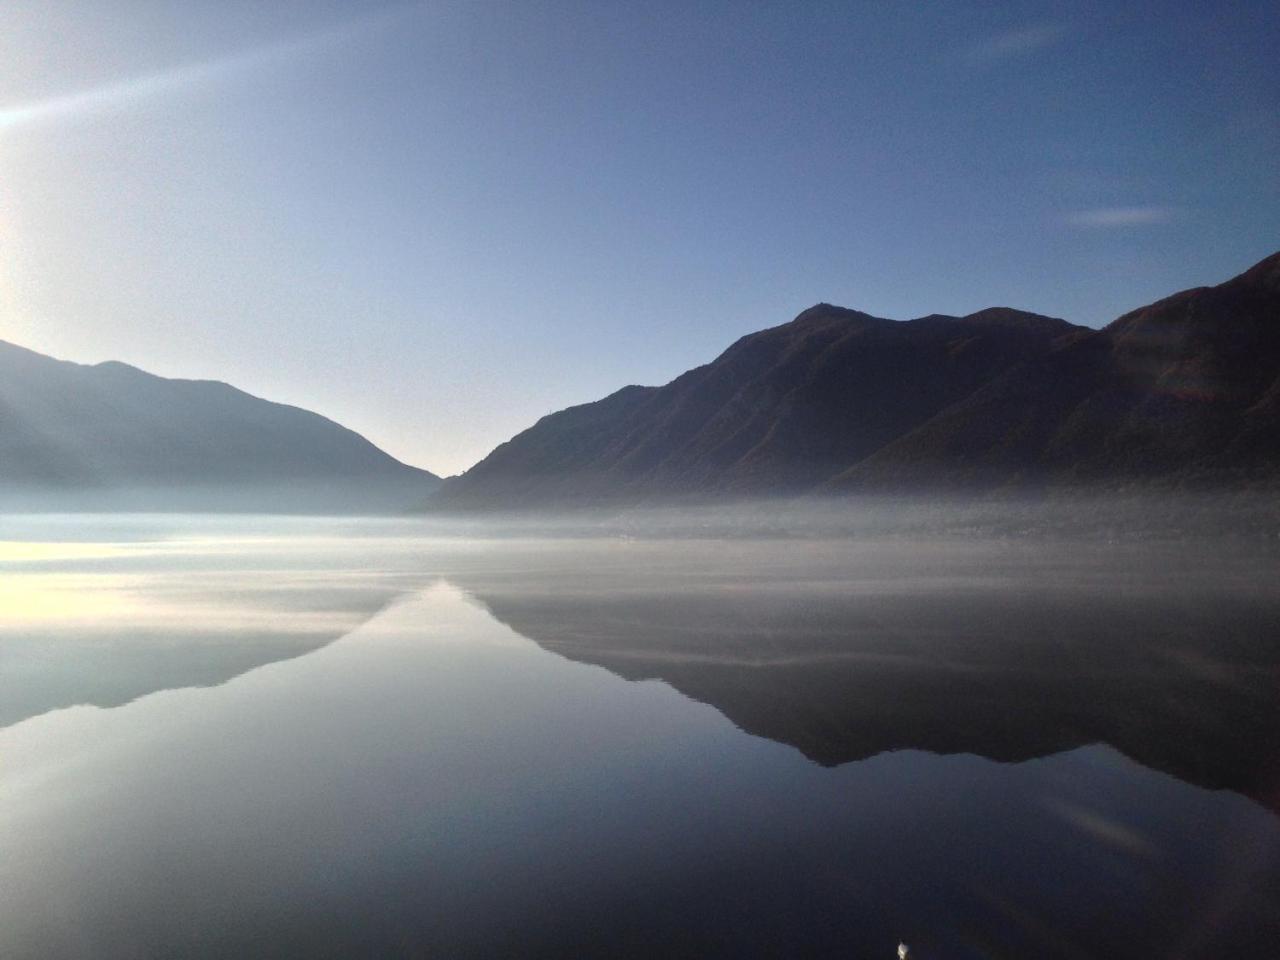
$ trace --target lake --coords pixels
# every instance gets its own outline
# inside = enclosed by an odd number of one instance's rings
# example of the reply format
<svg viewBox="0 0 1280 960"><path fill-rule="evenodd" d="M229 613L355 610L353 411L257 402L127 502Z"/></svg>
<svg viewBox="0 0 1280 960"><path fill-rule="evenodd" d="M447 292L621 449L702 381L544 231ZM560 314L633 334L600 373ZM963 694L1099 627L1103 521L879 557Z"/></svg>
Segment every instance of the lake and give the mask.
<svg viewBox="0 0 1280 960"><path fill-rule="evenodd" d="M1280 928L1280 559L1257 541L989 536L739 537L524 533L427 521L155 516L0 518L0 958L277 957L894 957L901 941L919 958L1275 956Z"/></svg>

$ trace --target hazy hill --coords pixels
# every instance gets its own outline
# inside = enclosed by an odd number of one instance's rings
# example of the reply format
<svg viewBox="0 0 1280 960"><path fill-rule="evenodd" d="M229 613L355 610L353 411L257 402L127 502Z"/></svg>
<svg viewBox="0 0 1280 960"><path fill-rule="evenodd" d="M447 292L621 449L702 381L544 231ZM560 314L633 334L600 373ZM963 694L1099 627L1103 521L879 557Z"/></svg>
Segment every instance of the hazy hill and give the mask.
<svg viewBox="0 0 1280 960"><path fill-rule="evenodd" d="M899 322L819 303L787 324L744 337L713 361L661 387L628 387L602 400L551 414L495 450L467 473L446 482L432 501L440 508L499 508L794 493L1073 484L1113 486L1156 482L1176 486L1275 482L1280 469L1280 262L1280 253L1220 287L1191 289L1125 315L1100 331L1021 311L997 307L964 317L934 316Z"/></svg>
<svg viewBox="0 0 1280 960"><path fill-rule="evenodd" d="M91 366L64 362L0 341L0 507L7 509L172 509L348 512L401 510L421 500L440 482L434 475L399 462L357 434L317 414L254 397L221 382L164 379L115 361Z"/></svg>
<svg viewBox="0 0 1280 960"><path fill-rule="evenodd" d="M801 313L790 323L741 338L713 362L688 372L662 388L629 386L602 400L552 414L498 448L464 475L446 482L435 500L441 505L465 507L676 497L712 493L738 495L803 491L829 479L918 426L1012 366L1044 355L1085 331L1064 321L1004 308L994 308L964 317L931 316L901 323L822 303Z"/></svg>

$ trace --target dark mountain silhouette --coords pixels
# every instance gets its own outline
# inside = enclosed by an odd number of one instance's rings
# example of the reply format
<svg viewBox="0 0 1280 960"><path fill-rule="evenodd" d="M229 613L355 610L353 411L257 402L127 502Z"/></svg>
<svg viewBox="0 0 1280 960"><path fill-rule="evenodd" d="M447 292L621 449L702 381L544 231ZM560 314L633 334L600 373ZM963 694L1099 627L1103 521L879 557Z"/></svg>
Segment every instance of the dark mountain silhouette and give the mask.
<svg viewBox="0 0 1280 960"><path fill-rule="evenodd" d="M0 507L34 509L148 509L356 512L401 510L423 499L439 482L433 474L400 463L357 434L315 413L253 397L222 382L164 379L116 361L89 366L61 361L0 341Z"/></svg>
<svg viewBox="0 0 1280 960"><path fill-rule="evenodd" d="M1045 356L1017 366L837 477L832 487L878 487L936 481L983 486L1021 482L1067 481L1109 485L1154 480L1183 486L1273 482L1280 473L1280 256L1279 252L1222 285L1188 290L1124 315L1101 330L1079 338Z"/></svg>
<svg viewBox="0 0 1280 960"><path fill-rule="evenodd" d="M1125 483L1271 482L1280 471L1280 263L1280 253L1220 287L1189 290L1126 315L1100 331L1002 307L960 317L935 315L908 321L887 320L823 303L786 324L742 338L715 360L661 387L627 387L604 399L551 414L498 448L465 474L445 482L432 502L441 509L500 508L775 494L836 493L844 490L1020 486L1060 483Z"/></svg>
<svg viewBox="0 0 1280 960"><path fill-rule="evenodd" d="M628 387L601 401L552 414L496 450L460 478L446 482L438 499L443 505L464 506L646 499L710 493L747 494L803 491L835 475L973 391L1012 364L1043 355L1082 330L1063 321L1006 309L991 309L964 318L932 316L901 323L821 303L784 325L742 338L711 364L694 369L661 388Z"/></svg>

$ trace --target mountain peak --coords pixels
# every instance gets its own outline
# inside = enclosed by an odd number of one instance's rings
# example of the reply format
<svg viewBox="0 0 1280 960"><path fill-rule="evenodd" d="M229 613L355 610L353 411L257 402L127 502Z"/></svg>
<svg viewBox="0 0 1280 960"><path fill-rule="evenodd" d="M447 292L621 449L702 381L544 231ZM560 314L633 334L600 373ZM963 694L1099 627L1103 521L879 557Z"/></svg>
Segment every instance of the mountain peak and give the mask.
<svg viewBox="0 0 1280 960"><path fill-rule="evenodd" d="M1005 306L991 306L967 315L961 318L966 321L1011 327L1043 326L1047 325L1061 328L1065 331L1076 326L1063 319Z"/></svg>
<svg viewBox="0 0 1280 960"><path fill-rule="evenodd" d="M116 374L150 376L156 376L153 374L149 374L139 368L121 361L110 360L97 363L92 365L92 369L111 374Z"/></svg>
<svg viewBox="0 0 1280 960"><path fill-rule="evenodd" d="M1033 330L1064 333L1083 329L1065 320L1005 306L991 306L963 316L936 313L914 319L910 323L933 324L953 324L962 323L1010 329Z"/></svg>
<svg viewBox="0 0 1280 960"><path fill-rule="evenodd" d="M820 301L801 311L794 319L799 320L814 316L843 311L847 309L825 301Z"/></svg>
<svg viewBox="0 0 1280 960"><path fill-rule="evenodd" d="M1245 284L1258 286L1271 290L1280 290L1280 250L1258 262L1249 269L1227 283L1231 284Z"/></svg>
<svg viewBox="0 0 1280 960"><path fill-rule="evenodd" d="M802 325L817 321L841 320L850 319L876 319L864 312L823 301L815 304L796 315L790 323Z"/></svg>

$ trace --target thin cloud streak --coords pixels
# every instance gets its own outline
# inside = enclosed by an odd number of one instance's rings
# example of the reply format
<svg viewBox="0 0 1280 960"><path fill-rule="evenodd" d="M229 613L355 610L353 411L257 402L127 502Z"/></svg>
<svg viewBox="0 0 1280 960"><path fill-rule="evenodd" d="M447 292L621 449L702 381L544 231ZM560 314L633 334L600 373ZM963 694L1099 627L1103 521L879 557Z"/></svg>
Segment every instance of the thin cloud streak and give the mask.
<svg viewBox="0 0 1280 960"><path fill-rule="evenodd" d="M142 75L85 90L37 100L0 109L0 134L28 124L72 118L178 92L214 82L231 80L260 68L298 56L314 53L351 39L363 31L378 27L403 14L409 7L396 6L312 32L208 60Z"/></svg>
<svg viewBox="0 0 1280 960"><path fill-rule="evenodd" d="M1062 26L1054 24L1040 24L1008 31L989 37L970 46L965 52L965 59L972 64L984 64L1023 56L1056 43L1064 36L1066 31Z"/></svg>
<svg viewBox="0 0 1280 960"><path fill-rule="evenodd" d="M1120 228L1162 224L1170 222L1177 218L1181 212L1176 208L1165 206L1130 206L1125 207L1097 208L1079 211L1067 215L1065 219L1068 224L1079 227L1090 228Z"/></svg>

